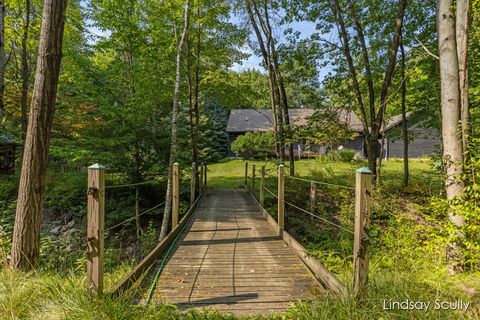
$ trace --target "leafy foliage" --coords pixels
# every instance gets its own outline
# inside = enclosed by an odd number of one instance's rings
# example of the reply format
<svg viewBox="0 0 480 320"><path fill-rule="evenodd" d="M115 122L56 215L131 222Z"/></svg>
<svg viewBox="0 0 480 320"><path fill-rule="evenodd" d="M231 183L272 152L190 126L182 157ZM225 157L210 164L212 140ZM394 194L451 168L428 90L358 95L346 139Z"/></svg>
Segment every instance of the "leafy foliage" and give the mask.
<svg viewBox="0 0 480 320"><path fill-rule="evenodd" d="M257 133L253 132L249 132L245 134L238 137L231 145L232 149L236 154L244 159L267 159L271 157L274 152L275 144L275 136L273 132L265 132Z"/></svg>
<svg viewBox="0 0 480 320"><path fill-rule="evenodd" d="M353 139L355 135L346 122L339 121L338 111L329 109L320 109L308 118L308 123L300 128L294 135L301 139L307 139L315 143L328 147L332 147L343 143L348 140Z"/></svg>

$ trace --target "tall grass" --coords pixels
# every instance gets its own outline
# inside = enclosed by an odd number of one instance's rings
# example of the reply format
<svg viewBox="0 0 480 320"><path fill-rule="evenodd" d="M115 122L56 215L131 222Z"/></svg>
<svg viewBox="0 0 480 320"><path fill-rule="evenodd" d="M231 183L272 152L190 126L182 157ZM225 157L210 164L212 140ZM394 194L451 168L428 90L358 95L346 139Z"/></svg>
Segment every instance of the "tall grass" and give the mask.
<svg viewBox="0 0 480 320"><path fill-rule="evenodd" d="M162 304L143 306L136 305L136 301L129 298L112 298L107 295L97 298L90 296L84 288L84 278L71 274L54 274L22 273L4 270L0 274L0 319L157 319L215 320L226 319L238 319L232 315L223 315L213 311L199 312L194 311L182 312L172 305ZM453 301L460 298L454 287L450 289L421 281L422 275L411 272L386 272L375 269L371 274L367 298L359 299L342 299L329 294L322 295L311 301L296 304L283 315L275 315L267 317L253 317L249 319L287 319L338 320L387 319L480 319L480 309L478 304L469 307L468 312L433 310L434 300ZM402 301L407 300L432 302L429 311L383 310L384 299L389 300Z"/></svg>

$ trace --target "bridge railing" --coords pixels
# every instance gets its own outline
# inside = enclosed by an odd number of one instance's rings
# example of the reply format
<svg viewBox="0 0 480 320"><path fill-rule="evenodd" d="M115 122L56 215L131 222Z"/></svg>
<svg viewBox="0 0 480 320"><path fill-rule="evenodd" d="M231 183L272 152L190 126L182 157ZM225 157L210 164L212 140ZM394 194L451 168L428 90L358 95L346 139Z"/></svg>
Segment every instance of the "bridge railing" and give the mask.
<svg viewBox="0 0 480 320"><path fill-rule="evenodd" d="M248 163L246 163L245 176L245 188L255 196L257 179L256 173L259 173L260 177L258 192L259 204L265 212L265 193L277 199L277 218L276 225L278 229L278 235L299 252L302 259L325 285L333 291L340 294L346 292L347 286L339 280L319 262L309 258L304 247L285 231L285 207L288 206L309 216L318 219L331 226L342 230L353 235L354 248L353 257L353 293L357 295L365 291L368 280L368 239L367 232L369 217L372 176L370 170L363 168L356 170L356 180L355 187L302 178L302 177L285 175L285 168L283 164L279 166L276 173L277 187L277 193L266 187L266 167L262 166L260 170L256 169L255 164L252 165L251 176L248 175ZM321 217L314 213L317 201L317 185L355 191L355 212L354 229L352 230L328 219ZM309 208L305 209L285 199L285 179L289 179L309 184ZM266 219L274 219L269 214Z"/></svg>
<svg viewBox="0 0 480 320"><path fill-rule="evenodd" d="M135 183L105 186L105 167L99 164L94 164L88 168L87 215L87 289L93 294L102 294L104 289L103 280L103 263L105 247L104 243L105 233L136 220L137 237L141 231L140 222L140 217L161 208L164 208L165 202L160 203L150 208L140 212L139 207L139 187L144 185L158 183L159 181L153 180ZM190 187L181 191L180 186L180 168L177 162L172 166L172 189L171 230L169 234L153 248L131 272L113 289L112 293L117 294L125 291L138 281L142 275L163 253L174 240L189 220L200 199L207 188L207 166L204 161L200 166L193 162L190 177ZM121 188L135 188L135 214L120 222L105 228L105 194L107 189L119 189ZM180 195L187 193L189 191L189 210L179 222L179 215Z"/></svg>

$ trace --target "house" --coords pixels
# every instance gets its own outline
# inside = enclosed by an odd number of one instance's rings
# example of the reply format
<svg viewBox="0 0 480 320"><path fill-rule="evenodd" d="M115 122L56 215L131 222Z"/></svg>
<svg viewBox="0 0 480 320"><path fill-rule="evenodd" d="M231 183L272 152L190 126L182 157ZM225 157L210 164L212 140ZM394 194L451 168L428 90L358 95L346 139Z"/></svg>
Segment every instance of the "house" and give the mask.
<svg viewBox="0 0 480 320"><path fill-rule="evenodd" d="M240 136L248 132L261 132L274 131L273 112L269 109L233 109L230 114L226 130L228 134L228 151L229 157L236 157L235 153L231 150L231 144ZM433 129L422 127L421 123L407 123L410 137L409 150L409 157L419 157L434 153L438 148L441 142L439 135ZM363 133L363 126L358 116L352 111L344 109L340 109L337 113L338 121L346 124L355 134L353 139L344 142L341 147L357 151L360 156L367 157ZM385 135L384 158L403 157L403 141L401 133L402 119L401 114L388 119L386 124ZM289 112L290 121L293 127L300 127L308 124L309 118L317 111L314 109L290 109ZM324 154L328 152L328 149L322 146L312 144L308 141L303 140L295 142L294 150L299 157L308 149L317 154ZM377 150L377 156L380 156L380 140ZM412 113L407 113L408 118Z"/></svg>
<svg viewBox="0 0 480 320"><path fill-rule="evenodd" d="M15 173L15 164L17 148L21 145L17 140L17 139L10 134L6 132L0 131L0 174L5 175L10 175Z"/></svg>

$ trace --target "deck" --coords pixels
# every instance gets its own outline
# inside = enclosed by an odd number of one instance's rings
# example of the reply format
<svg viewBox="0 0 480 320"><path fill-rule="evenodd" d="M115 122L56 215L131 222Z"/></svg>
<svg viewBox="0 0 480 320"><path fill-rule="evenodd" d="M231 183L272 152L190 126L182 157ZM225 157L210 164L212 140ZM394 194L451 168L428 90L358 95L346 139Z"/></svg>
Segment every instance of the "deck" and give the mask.
<svg viewBox="0 0 480 320"><path fill-rule="evenodd" d="M230 312L238 316L263 315L282 312L287 309L295 302L310 299L323 290L318 282L295 252L283 241L261 213L260 209L253 197L245 190L208 190L195 212L191 222L184 234L178 241L168 262L160 275L151 303L169 302L183 309L195 308L201 310L206 308L226 312Z"/></svg>

